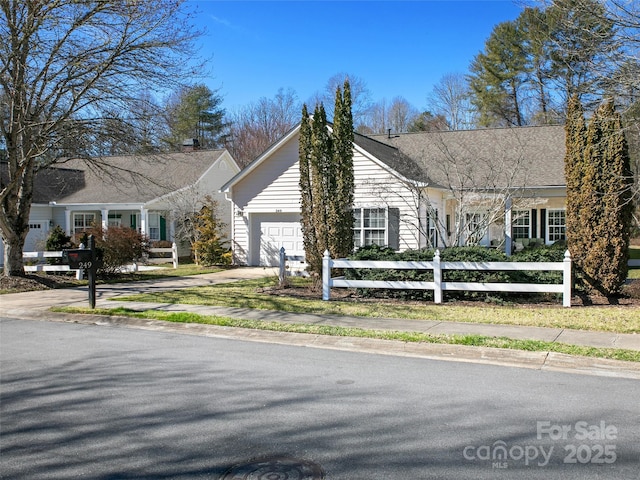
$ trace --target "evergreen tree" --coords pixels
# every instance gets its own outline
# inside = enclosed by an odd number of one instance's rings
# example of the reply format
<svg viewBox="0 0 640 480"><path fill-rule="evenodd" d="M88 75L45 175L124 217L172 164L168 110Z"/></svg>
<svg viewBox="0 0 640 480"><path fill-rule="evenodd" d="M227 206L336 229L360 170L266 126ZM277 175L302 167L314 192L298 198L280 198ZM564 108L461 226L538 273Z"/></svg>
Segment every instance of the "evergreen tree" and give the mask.
<svg viewBox="0 0 640 480"><path fill-rule="evenodd" d="M353 250L353 225L354 221L353 210L354 188L353 159L353 119L351 109L351 95L349 81L345 80L343 91L338 88L336 92L333 132L333 167L335 171L335 193L329 198L330 204L330 252L333 257L343 258L351 254Z"/></svg>
<svg viewBox="0 0 640 480"><path fill-rule="evenodd" d="M197 139L202 148L216 148L221 146L226 125L224 121L225 110L221 107L222 97L202 83L188 88L183 88L169 103L167 107L167 123L170 131L169 135L165 140L169 145L171 149L177 150L181 148L184 139Z"/></svg>
<svg viewBox="0 0 640 480"><path fill-rule="evenodd" d="M328 130L325 110L322 104L318 104L315 109L311 126L311 149L310 170L311 186L313 203L312 210L313 219L312 221L315 234L315 246L314 261L316 254L318 259L315 265L308 262L314 272L320 274L322 270L322 258L325 250L329 249L329 226L330 218L329 214L330 196L335 190L335 171L333 163L333 143Z"/></svg>
<svg viewBox="0 0 640 480"><path fill-rule="evenodd" d="M545 22L550 27L546 42L550 46L548 50L550 57L550 74L554 80L561 85L559 93L564 97L565 103L576 93L584 102L602 93L602 79L607 77L612 65L608 61L607 57L614 56L619 52L612 21L606 16L604 3L597 0L555 0L545 12Z"/></svg>
<svg viewBox="0 0 640 480"><path fill-rule="evenodd" d="M632 177L628 149L622 128L621 118L615 111L612 102L606 102L597 110L589 123L586 146L584 153L584 166L580 200L580 220L585 241L578 265L590 286L608 296L618 294L627 276L628 249L633 206L631 199Z"/></svg>
<svg viewBox="0 0 640 480"><path fill-rule="evenodd" d="M213 265L230 265L232 256L222 232L226 225L221 220L218 214L218 202L208 195L204 199L202 209L192 217L193 230L191 240L191 245L196 265L212 266Z"/></svg>
<svg viewBox="0 0 640 480"><path fill-rule="evenodd" d="M470 88L473 93L472 100L480 114L480 124L484 126L521 126L527 124L523 108L524 87L526 79L526 57L522 46L524 42L522 32L515 22L503 22L495 27L485 46L485 51L477 55L471 65Z"/></svg>
<svg viewBox="0 0 640 480"><path fill-rule="evenodd" d="M299 187L301 195L301 225L306 261L309 266L309 270L313 272L322 261L318 256L315 243L316 238L313 220L313 199L311 183L311 123L306 104L302 107L302 115L299 138L299 164L300 176Z"/></svg>
<svg viewBox="0 0 640 480"><path fill-rule="evenodd" d="M336 117L332 135L329 131L324 107L321 103L316 106L312 119L309 119L307 108L303 105L299 145L299 156L301 207L301 222L306 260L310 272L318 278L322 271L322 260L326 249L335 257L349 255L353 249L353 161L352 157L353 125L349 84L345 81L345 90L336 94Z"/></svg>
<svg viewBox="0 0 640 480"><path fill-rule="evenodd" d="M582 220L582 184L585 167L584 162L584 153L586 146L586 127L582 107L577 96L573 96L568 106L567 119L565 126L566 138L565 161L566 197L566 235L568 248L572 255L576 268L580 269L583 262L585 247L588 241L583 228L584 224Z"/></svg>

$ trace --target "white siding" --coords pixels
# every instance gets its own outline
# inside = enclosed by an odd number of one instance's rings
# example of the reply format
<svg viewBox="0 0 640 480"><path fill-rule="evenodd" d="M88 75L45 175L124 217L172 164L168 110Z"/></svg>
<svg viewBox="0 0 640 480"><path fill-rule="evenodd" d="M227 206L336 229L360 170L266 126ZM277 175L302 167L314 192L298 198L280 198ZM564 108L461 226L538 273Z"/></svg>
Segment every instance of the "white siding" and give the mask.
<svg viewBox="0 0 640 480"><path fill-rule="evenodd" d="M299 213L300 209L298 154L298 135L296 135L259 165L248 175L232 187L233 202L235 206L235 213L232 220L233 224L233 240L234 262L238 264L254 264L259 258L259 254L251 250L259 248L259 229L252 220L251 216L256 213Z"/></svg>
<svg viewBox="0 0 640 480"><path fill-rule="evenodd" d="M233 186L233 196L235 204L247 212L300 212L298 152L298 135L296 135L257 167L246 177Z"/></svg>
<svg viewBox="0 0 640 480"><path fill-rule="evenodd" d="M251 219L252 215L259 213L299 213L300 208L298 151L298 134L294 137L256 167L244 178L232 186L233 201L236 206L236 213L233 217L233 237L235 261L240 264L254 263L259 256L254 250L259 247L259 230ZM400 249L419 248L420 244L417 226L417 204L410 190L402 185L398 178L372 160L354 150L354 174L355 186L354 207L383 207L398 208L400 213Z"/></svg>
<svg viewBox="0 0 640 480"><path fill-rule="evenodd" d="M234 264L245 265L249 264L248 256L249 252L249 222L247 214L243 215L241 210L234 206L235 213L232 218L233 229L232 234L232 245L234 260Z"/></svg>
<svg viewBox="0 0 640 480"><path fill-rule="evenodd" d="M358 152L354 152L354 180L355 184L354 201L354 207L386 207L399 209L400 217L400 233L399 246L400 250L419 248L418 211L418 203L412 191L403 184L400 179L373 161Z"/></svg>
<svg viewBox="0 0 640 480"><path fill-rule="evenodd" d="M226 226L223 230L223 234L225 238L231 238L231 220L232 210L230 202L227 201L225 195L220 192L220 188L234 176L240 169L233 160L228 152L225 152L207 172L198 184L198 189L204 192L218 202L218 213L221 219Z"/></svg>

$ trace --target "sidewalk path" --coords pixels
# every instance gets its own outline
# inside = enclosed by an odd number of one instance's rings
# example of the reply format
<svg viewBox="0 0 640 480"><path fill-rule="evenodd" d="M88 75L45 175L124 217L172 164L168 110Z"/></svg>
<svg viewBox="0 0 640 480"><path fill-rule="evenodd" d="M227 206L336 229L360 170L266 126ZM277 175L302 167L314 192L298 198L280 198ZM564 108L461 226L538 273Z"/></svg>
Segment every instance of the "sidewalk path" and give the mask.
<svg viewBox="0 0 640 480"><path fill-rule="evenodd" d="M290 313L239 308L176 304L163 304L136 302L118 302L117 297L147 292L172 290L277 275L277 268L247 267L228 270L211 274L97 286L96 307L113 308L120 306L137 310L153 310L177 312L187 311L205 315L215 315L243 319L351 327L367 329L418 332L436 334L478 335L538 340L604 348L619 348L640 351L640 335L584 331L556 328L530 327L491 324L372 318ZM73 288L0 295L0 316L37 319L57 319L78 321L78 315L54 314L47 310L53 306L88 306L87 287ZM430 344L432 349L443 349L450 359L454 351L465 352L462 356L467 357L470 349L481 353L480 357L487 357L487 352L501 349L481 349L474 347ZM99 321L85 319L81 323L119 324L128 323L139 327L141 323L133 320L116 320L101 316ZM611 362L623 364L640 374L640 364L591 359L591 363L603 366ZM507 357L543 354L545 362L553 354L545 352L526 352L508 351ZM249 336L271 338L275 333L280 339L283 335L277 332L254 332ZM144 324L158 327L167 322L152 322L145 320ZM359 339L358 342L372 343L372 339ZM320 341L313 335L315 345Z"/></svg>

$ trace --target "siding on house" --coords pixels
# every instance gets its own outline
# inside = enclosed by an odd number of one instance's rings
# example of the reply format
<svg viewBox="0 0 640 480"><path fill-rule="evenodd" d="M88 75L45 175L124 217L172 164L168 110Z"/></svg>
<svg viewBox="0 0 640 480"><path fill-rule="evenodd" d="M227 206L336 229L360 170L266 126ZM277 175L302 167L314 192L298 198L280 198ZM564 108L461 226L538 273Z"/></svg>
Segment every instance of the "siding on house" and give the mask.
<svg viewBox="0 0 640 480"><path fill-rule="evenodd" d="M270 212L275 213L300 213L298 146L299 135L295 134L286 143L259 164L247 175L232 185L232 197L235 204L235 213L233 219L234 259L236 263L245 264L255 263L257 256L254 250L259 249L259 233L253 215ZM410 192L392 173L358 151L354 149L355 207L381 207L398 208L400 215L400 249L418 248L420 241L415 224L416 219L415 204Z"/></svg>
<svg viewBox="0 0 640 480"><path fill-rule="evenodd" d="M271 155L268 160L259 164L252 173L241 180L233 187L235 204L246 212L300 212L298 150L298 135L295 135L292 139Z"/></svg>
<svg viewBox="0 0 640 480"><path fill-rule="evenodd" d="M412 192L394 175L360 153L355 151L353 160L354 166L355 189L354 196L354 207L368 208L385 207L392 209L397 207L400 216L399 243L399 250L413 249L418 248L420 244L419 231L417 227L418 206Z"/></svg>

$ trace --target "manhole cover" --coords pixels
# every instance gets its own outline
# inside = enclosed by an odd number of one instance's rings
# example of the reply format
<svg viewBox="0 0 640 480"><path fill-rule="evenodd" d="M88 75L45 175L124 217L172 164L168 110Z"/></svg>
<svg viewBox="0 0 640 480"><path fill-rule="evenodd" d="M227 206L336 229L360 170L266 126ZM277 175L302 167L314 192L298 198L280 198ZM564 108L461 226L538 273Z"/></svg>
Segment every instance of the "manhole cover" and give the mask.
<svg viewBox="0 0 640 480"><path fill-rule="evenodd" d="M324 479L324 472L320 466L312 462L305 460L287 457L269 457L265 458L257 459L231 467L228 471L223 474L220 480L320 480Z"/></svg>

